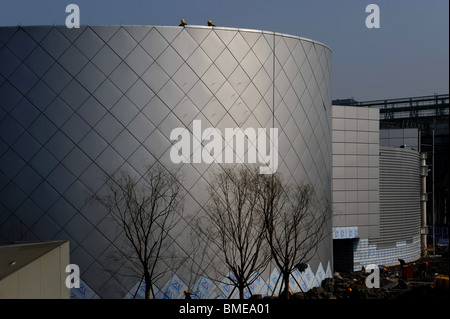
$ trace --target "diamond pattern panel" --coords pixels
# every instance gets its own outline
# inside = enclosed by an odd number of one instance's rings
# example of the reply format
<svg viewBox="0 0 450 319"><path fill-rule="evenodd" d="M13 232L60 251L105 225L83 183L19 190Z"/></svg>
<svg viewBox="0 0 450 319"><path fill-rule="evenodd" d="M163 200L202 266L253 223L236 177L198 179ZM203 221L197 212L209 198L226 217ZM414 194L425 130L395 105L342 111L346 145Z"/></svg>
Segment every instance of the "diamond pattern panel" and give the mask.
<svg viewBox="0 0 450 319"><path fill-rule="evenodd" d="M62 237L74 240L74 256L87 272L81 278L96 297L120 297L132 288L135 282L104 274L105 250L112 251L121 246L121 236L107 220L105 212L87 205L92 192L104 192L104 172L114 172L121 168L144 176L144 163L160 162L169 166L170 132L174 127L185 127L191 132L193 119L201 120L202 129L213 126L223 131L226 127L259 128L277 127L279 134L279 171L290 181L298 182L307 179L330 195L330 164L331 52L323 46L308 40L265 32L195 27L99 26L71 30L61 27L0 28L0 39L2 43L0 73L0 168L1 176L0 201L10 217L0 218L0 229L3 233L16 218L25 224L32 238L43 240ZM206 267L203 276L193 280L183 271L165 277L155 287L161 297L180 297L180 287L196 288L199 297L223 296L225 287L214 286ZM187 193L186 215L200 214L208 199L205 195L208 173L216 164L187 164L180 168L185 178L183 186ZM188 220L181 221L182 234L172 234L175 244L188 255L189 244L176 242L193 231ZM270 278L262 275L257 291L270 291ZM110 265L116 269L125 269L121 262ZM318 277L322 278L323 269L318 269Z"/></svg>
<svg viewBox="0 0 450 319"><path fill-rule="evenodd" d="M37 45L36 41L31 37L20 27L19 30L6 42L6 46L14 53L16 57L22 61L26 58Z"/></svg>

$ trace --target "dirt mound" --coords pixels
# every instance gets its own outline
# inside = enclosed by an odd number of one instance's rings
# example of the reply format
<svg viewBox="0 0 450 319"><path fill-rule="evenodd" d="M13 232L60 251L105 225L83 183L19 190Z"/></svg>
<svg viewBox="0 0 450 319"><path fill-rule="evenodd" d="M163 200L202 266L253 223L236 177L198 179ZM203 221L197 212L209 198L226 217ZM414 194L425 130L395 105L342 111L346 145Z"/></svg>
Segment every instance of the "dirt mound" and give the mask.
<svg viewBox="0 0 450 319"><path fill-rule="evenodd" d="M447 300L450 296L449 289L438 289L434 287L434 278L439 275L444 276L449 276L449 261L448 247L439 247L438 255L431 255L406 265L413 267L412 276L404 279L401 275L401 265L388 267L380 266L380 288L368 288L366 285L366 278L370 274L363 271L348 273L335 273L333 278L327 278L323 280L320 287L315 287L304 293L300 292L295 293L290 296L291 299L348 299L352 300L383 299L391 300L396 299L422 299Z"/></svg>

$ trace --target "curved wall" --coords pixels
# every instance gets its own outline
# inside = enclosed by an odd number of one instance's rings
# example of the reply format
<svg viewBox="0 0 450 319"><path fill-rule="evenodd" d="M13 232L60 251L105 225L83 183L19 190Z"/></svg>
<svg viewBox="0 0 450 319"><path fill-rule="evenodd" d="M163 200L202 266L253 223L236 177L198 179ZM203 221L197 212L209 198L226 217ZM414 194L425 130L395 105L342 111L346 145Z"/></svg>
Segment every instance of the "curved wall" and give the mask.
<svg viewBox="0 0 450 319"><path fill-rule="evenodd" d="M369 264L386 265L384 266L398 265L398 257L409 263L420 258L421 254L420 224L421 218L420 195L420 156L417 151L390 147L380 147L379 166L379 235L359 239L354 245L354 270L357 271Z"/></svg>
<svg viewBox="0 0 450 319"><path fill-rule="evenodd" d="M419 152L400 148L380 147L380 237L376 242L380 248L392 248L397 247L397 253L392 255L394 260L391 263L397 264L397 258L402 258L406 261L417 260L420 256L420 224L421 218L420 195L420 156Z"/></svg>
<svg viewBox="0 0 450 319"><path fill-rule="evenodd" d="M314 184L322 195L330 199L331 159L331 52L326 46L310 40L272 32L211 27L93 26L74 29L52 26L34 27L1 27L0 33L0 240L70 240L71 262L79 265L83 287L72 291L72 298L123 298L135 292L139 281L106 272L105 265L111 265L109 255L120 247L121 238L102 209L86 202L91 192L103 191L103 173L125 169L136 174L144 174L144 161L157 161L170 166L171 130L180 126L192 131L193 120L201 120L202 128L215 127L224 132L224 128L279 128L278 170L287 182L307 180ZM192 274L180 268L167 274L155 287L160 297L180 298L185 287L198 292L205 298L227 295L226 287L215 285L208 277L208 268L204 267L202 278L192 278ZM206 202L205 192L206 174L215 165L186 163L179 166L184 175L185 201L185 216L200 215ZM326 276L331 276L331 236L323 243L310 265L307 283L309 289ZM172 234L178 250L188 256L193 240L192 229L187 218L182 220ZM277 270L272 268L262 275L256 292L265 294L270 280L277 277ZM121 263L115 263L115 270L123 268Z"/></svg>

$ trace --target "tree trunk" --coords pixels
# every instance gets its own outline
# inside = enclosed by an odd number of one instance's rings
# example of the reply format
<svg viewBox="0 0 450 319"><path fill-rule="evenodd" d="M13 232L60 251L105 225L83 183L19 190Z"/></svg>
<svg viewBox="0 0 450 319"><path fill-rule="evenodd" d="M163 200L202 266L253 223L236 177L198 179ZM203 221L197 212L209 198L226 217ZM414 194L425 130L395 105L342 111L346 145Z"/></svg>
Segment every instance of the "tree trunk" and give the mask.
<svg viewBox="0 0 450 319"><path fill-rule="evenodd" d="M286 299L290 299L289 286L290 281L289 280L289 274L287 271L284 275L284 292L283 292L285 300Z"/></svg>
<svg viewBox="0 0 450 319"><path fill-rule="evenodd" d="M245 286L243 285L239 285L238 290L239 288L239 299L245 299L244 292Z"/></svg>
<svg viewBox="0 0 450 319"><path fill-rule="evenodd" d="M145 286L146 284L145 291L145 299L151 299L151 282L150 277L146 272L145 277Z"/></svg>

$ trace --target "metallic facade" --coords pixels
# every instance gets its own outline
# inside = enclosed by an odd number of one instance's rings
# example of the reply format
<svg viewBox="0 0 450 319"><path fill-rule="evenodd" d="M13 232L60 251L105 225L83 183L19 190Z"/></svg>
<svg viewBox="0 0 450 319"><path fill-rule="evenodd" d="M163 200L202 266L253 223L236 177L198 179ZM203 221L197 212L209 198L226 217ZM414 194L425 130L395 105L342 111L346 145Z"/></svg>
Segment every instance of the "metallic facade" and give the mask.
<svg viewBox="0 0 450 319"><path fill-rule="evenodd" d="M420 194L421 190L420 171L420 155L418 151L399 148L385 147L380 147L380 239L374 242L380 247L392 247L394 243L399 243L403 245L410 245L412 248L401 256L406 260L414 260L420 257L420 225L421 217Z"/></svg>
<svg viewBox="0 0 450 319"><path fill-rule="evenodd" d="M324 45L307 39L270 32L216 27L90 26L77 29L53 26L33 27L0 27L0 240L70 240L71 262L79 265L83 287L71 293L74 298L128 298L140 288L137 280L111 274L106 267L124 268L122 263L111 264L108 255L121 247L122 239L104 210L86 201L93 193L104 191L104 174L123 169L139 175L144 174L144 161L172 165L169 155L172 142L169 138L172 128L184 127L191 131L193 120L201 120L203 127L228 128L279 128L279 171L287 182L310 181L321 193L331 200L331 51ZM200 291L203 298L227 297L227 287L212 283L205 265L202 277L193 278L192 273L184 269L171 270L155 285L159 298L180 298L185 288ZM205 195L207 174L217 165L186 163L178 167L184 175L185 215L198 217L208 199ZM306 288L312 287L331 274L331 237L323 242L305 277ZM182 220L171 235L179 253L189 258L194 234L187 218ZM254 293L268 294L270 281L277 278L277 269L272 268L263 273Z"/></svg>

